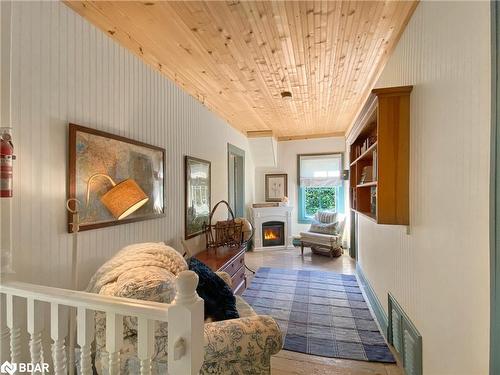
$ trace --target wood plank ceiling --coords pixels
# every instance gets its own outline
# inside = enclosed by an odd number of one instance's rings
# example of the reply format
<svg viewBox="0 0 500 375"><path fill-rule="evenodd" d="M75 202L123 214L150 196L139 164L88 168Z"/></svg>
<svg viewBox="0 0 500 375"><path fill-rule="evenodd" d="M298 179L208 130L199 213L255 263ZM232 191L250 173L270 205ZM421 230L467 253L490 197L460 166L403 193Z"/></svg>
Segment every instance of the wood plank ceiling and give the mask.
<svg viewBox="0 0 500 375"><path fill-rule="evenodd" d="M242 1L223 2L217 1L199 1L177 2L91 1L79 2L67 1L67 5L162 73L242 132L270 131L281 140L322 136L341 135L350 127L417 4L413 1L279 1L274 2ZM292 98L282 99L283 91L290 91Z"/></svg>

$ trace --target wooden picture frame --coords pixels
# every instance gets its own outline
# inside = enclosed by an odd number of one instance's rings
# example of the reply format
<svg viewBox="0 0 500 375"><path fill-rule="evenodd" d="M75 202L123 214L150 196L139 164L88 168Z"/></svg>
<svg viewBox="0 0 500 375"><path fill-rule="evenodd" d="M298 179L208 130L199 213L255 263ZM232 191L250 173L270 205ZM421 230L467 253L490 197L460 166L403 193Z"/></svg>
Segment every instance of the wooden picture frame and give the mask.
<svg viewBox="0 0 500 375"><path fill-rule="evenodd" d="M185 220L184 233L184 237L186 240L197 236L204 233L204 224L208 224L211 207L211 162L206 160L184 155L184 185L185 189L184 193L185 209L184 216ZM199 176L194 178L194 172Z"/></svg>
<svg viewBox="0 0 500 375"><path fill-rule="evenodd" d="M288 174L265 174L265 202L281 202L284 197L288 197Z"/></svg>
<svg viewBox="0 0 500 375"><path fill-rule="evenodd" d="M165 149L113 134L75 124L69 123L69 131L68 148L69 156L67 190L67 199L78 199L81 203L81 221L79 230L84 231L116 225L158 218L165 216ZM103 173L108 175L117 183L129 178L134 179L149 198L149 202L125 219L117 220L112 216L96 197L104 194L109 188L109 182L105 179L95 179L91 185L91 193L88 208L85 208L87 182L90 177L97 173ZM71 232L72 213L68 213L68 232Z"/></svg>

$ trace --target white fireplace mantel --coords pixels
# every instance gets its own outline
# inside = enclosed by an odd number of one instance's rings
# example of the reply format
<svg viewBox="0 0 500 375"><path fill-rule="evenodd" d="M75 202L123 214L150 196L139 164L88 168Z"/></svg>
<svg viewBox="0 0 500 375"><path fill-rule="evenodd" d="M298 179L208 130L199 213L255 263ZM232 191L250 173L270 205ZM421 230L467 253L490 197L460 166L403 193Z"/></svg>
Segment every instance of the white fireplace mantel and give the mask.
<svg viewBox="0 0 500 375"><path fill-rule="evenodd" d="M271 207L251 208L252 216L252 223L255 229L254 242L254 250L276 250L293 248L292 240L293 240L291 232L291 218L293 207L289 206L280 206L276 207ZM285 244L282 246L275 246L263 247L262 230L262 224L270 221L278 221L284 223L284 228Z"/></svg>

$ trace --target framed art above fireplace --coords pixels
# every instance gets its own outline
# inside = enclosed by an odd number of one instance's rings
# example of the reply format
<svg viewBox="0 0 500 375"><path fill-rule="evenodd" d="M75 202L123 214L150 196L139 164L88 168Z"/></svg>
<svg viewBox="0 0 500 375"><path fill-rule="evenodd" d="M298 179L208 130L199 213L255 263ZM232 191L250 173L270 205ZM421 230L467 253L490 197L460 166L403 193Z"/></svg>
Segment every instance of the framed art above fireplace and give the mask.
<svg viewBox="0 0 500 375"><path fill-rule="evenodd" d="M288 197L288 174L265 174L265 202L282 202L283 198Z"/></svg>

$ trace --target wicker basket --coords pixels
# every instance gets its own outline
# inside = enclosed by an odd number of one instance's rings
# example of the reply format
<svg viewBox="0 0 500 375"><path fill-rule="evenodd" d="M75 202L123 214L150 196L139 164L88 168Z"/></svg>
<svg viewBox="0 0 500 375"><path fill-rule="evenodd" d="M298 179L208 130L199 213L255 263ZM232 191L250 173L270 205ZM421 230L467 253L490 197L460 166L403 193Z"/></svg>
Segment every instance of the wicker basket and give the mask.
<svg viewBox="0 0 500 375"><path fill-rule="evenodd" d="M216 204L210 213L209 218L209 223L204 225L204 230L206 238L206 242L207 248L214 248L222 246L230 246L232 247L241 246L243 238L242 231L243 223L235 221L234 214L227 201L222 200ZM214 224L211 223L215 212L220 204L225 204L228 211L228 220L222 221L218 221Z"/></svg>

